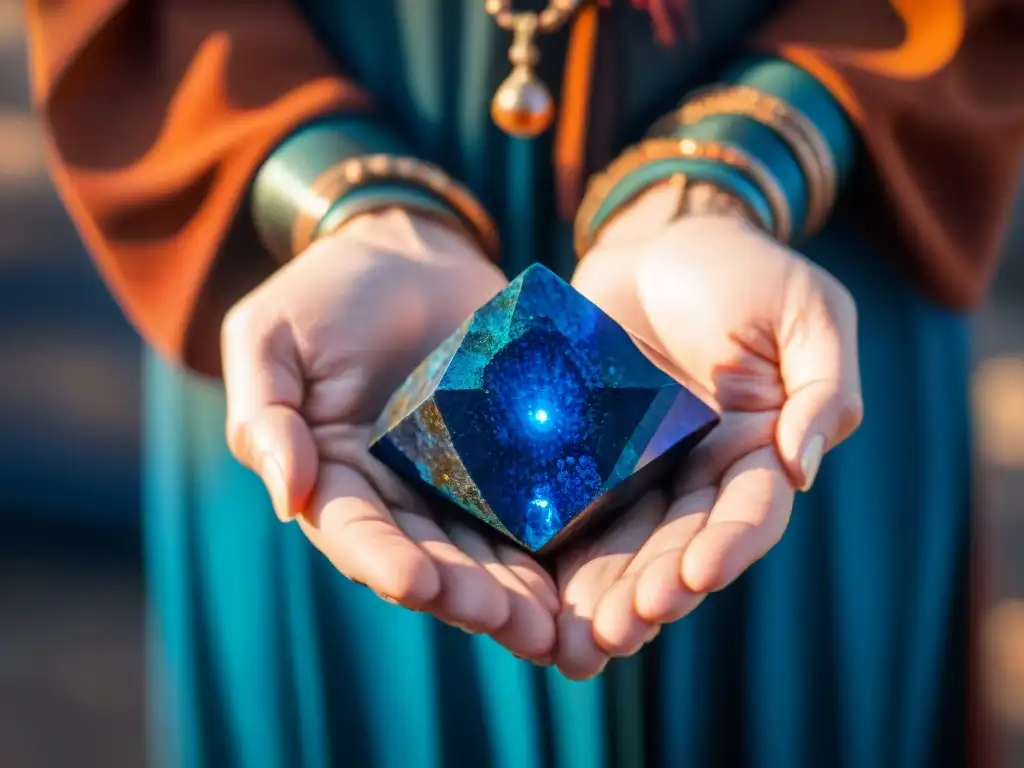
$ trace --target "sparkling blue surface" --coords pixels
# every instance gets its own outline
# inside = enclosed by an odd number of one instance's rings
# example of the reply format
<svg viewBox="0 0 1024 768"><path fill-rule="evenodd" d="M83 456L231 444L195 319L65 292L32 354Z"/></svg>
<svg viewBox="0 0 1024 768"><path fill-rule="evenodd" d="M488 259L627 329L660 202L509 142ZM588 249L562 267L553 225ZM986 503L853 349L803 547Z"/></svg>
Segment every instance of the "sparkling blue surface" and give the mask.
<svg viewBox="0 0 1024 768"><path fill-rule="evenodd" d="M386 405L372 440L371 451L402 476L437 493L532 551L548 550L568 539L569 528L583 530L585 521L626 505L652 484L717 424L717 416L709 407L647 359L624 330L595 305L545 267L534 264L470 318L414 371Z"/></svg>

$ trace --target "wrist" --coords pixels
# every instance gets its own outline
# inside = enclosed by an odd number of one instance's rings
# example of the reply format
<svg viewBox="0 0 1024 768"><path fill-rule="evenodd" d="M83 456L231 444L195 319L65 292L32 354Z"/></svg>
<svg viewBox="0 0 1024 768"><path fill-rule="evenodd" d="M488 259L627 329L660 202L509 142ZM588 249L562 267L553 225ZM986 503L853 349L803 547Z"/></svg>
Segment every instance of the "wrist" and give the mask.
<svg viewBox="0 0 1024 768"><path fill-rule="evenodd" d="M612 220L621 218L624 211L642 207L665 193L648 196L648 192L681 174L691 181L704 181L721 191L697 194L697 186L682 202L680 214L709 213L708 203L734 197L745 205L724 210L729 216L745 209L753 213L760 227L782 243L798 242L818 232L829 216L851 163L851 133L839 107L815 80L786 61L764 60L746 64L726 82L691 95L680 107L655 123L645 140L623 152L608 168L591 180L576 218L574 235L577 254L582 256Z"/></svg>
<svg viewBox="0 0 1024 768"><path fill-rule="evenodd" d="M389 203L385 203L357 213L320 232L317 241L332 240L340 238L354 239L385 249L396 250L414 257L435 252L455 252L472 255L475 259L489 261L474 237L455 216L447 212Z"/></svg>
<svg viewBox="0 0 1024 768"><path fill-rule="evenodd" d="M635 244L657 237L664 229L681 219L694 217L732 219L749 226L760 227L758 217L744 200L715 184L704 180L692 180L680 174L648 187L633 200L622 206L596 235L594 245L613 246Z"/></svg>
<svg viewBox="0 0 1024 768"><path fill-rule="evenodd" d="M313 236L314 241L347 229L349 224L359 220L380 222L400 220L405 223L420 223L443 228L473 242L475 248L479 248L473 233L455 211L438 199L419 189L391 184L382 184L353 191L335 203L328 211L319 224Z"/></svg>
<svg viewBox="0 0 1024 768"><path fill-rule="evenodd" d="M491 259L498 260L498 234L487 212L470 191L439 168L402 152L402 147L382 125L368 124L366 118L335 117L303 128L283 142L265 162L253 181L251 206L254 223L264 245L282 264L295 257L325 233L337 230L347 219L385 208L403 208L417 211L421 216L437 218L453 228L465 230Z"/></svg>
<svg viewBox="0 0 1024 768"><path fill-rule="evenodd" d="M714 142L700 143L685 139L654 138L643 141L625 151L603 171L592 179L578 211L574 227L575 248L580 257L588 250L598 235L629 206L649 190L679 176L685 177L691 184L704 183L737 200L751 213L759 226L784 242L789 238L791 217L784 195L777 180L758 158L743 150Z"/></svg>
<svg viewBox="0 0 1024 768"><path fill-rule="evenodd" d="M396 153L404 151L404 143L390 131L386 125L371 116L338 114L329 116L301 126L285 138L263 162L252 181L250 200L251 215L261 242L279 263L285 263L297 254L297 230L308 230L310 219L318 223L334 202L320 187L325 173L350 159L374 152Z"/></svg>

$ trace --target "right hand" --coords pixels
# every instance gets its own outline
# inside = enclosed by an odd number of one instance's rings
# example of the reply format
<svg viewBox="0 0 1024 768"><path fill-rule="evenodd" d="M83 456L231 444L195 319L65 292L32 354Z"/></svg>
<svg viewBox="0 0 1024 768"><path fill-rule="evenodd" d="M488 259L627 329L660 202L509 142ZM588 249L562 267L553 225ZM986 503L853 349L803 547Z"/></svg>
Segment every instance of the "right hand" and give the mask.
<svg viewBox="0 0 1024 768"><path fill-rule="evenodd" d="M297 520L310 541L349 579L367 586L386 600L433 615L467 631L487 633L517 655L547 664L555 641L554 615L560 606L551 577L532 558L511 544L491 543L467 525L435 517L425 503L367 451L369 428L390 394L417 363L476 309L506 285L505 277L464 236L431 221L394 209L358 217L311 247L243 299L228 314L224 324L222 346L228 409L228 443L235 457L262 477L279 518Z"/></svg>

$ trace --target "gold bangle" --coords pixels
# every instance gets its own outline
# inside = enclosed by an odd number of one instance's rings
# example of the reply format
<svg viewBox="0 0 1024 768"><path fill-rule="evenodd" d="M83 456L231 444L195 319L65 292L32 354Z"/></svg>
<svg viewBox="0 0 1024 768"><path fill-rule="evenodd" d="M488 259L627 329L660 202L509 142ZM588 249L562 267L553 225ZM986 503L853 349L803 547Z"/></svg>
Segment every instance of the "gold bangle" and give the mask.
<svg viewBox="0 0 1024 768"><path fill-rule="evenodd" d="M605 199L619 182L629 174L650 163L673 158L702 159L716 161L733 168L748 177L764 195L772 212L775 225L772 235L782 242L788 242L792 233L792 216L787 197L779 182L761 162L738 147L717 142L709 142L684 139L652 138L644 141L627 150L608 166L604 172L594 177L589 184L574 223L574 247L578 257L582 257L592 245L595 233L591 232L591 225Z"/></svg>
<svg viewBox="0 0 1024 768"><path fill-rule="evenodd" d="M496 227L484 208L468 189L452 179L441 169L431 164L414 158L380 154L353 157L330 168L314 180L307 192L308 203L303 205L292 224L292 251L295 256L305 250L313 240L320 222L332 204L354 190L378 181L398 181L425 189L444 201L465 224L488 257L497 262L500 255L500 245Z"/></svg>
<svg viewBox="0 0 1024 768"><path fill-rule="evenodd" d="M657 122L651 132L650 136L670 136L681 126L694 125L709 117L720 115L734 115L748 117L773 130L792 152L807 181L808 187L808 207L804 234L813 234L823 226L835 202L838 184L835 160L827 142L813 122L799 110L784 100L751 87L752 86L721 86L700 92L689 101Z"/></svg>

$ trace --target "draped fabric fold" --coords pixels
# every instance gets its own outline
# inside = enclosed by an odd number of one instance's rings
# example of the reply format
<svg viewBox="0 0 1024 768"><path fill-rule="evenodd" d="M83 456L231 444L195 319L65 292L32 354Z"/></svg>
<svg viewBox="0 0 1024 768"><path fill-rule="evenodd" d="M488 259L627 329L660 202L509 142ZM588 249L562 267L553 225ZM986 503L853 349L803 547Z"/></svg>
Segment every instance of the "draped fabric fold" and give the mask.
<svg viewBox="0 0 1024 768"><path fill-rule="evenodd" d="M227 306L269 274L273 264L252 235L243 206L252 177L266 155L298 125L330 112L367 111L370 102L360 89L340 75L291 0L206 0L202 4L177 0L84 0L72 3L29 0L27 10L33 97L41 112L57 187L98 267L126 313L148 341L164 353L212 373L216 367L217 320ZM197 318L209 326L191 334ZM206 285L214 273L217 285Z"/></svg>
<svg viewBox="0 0 1024 768"><path fill-rule="evenodd" d="M873 163L864 167L870 173L848 198L850 215L860 217L864 230L883 231L893 256L910 270L934 299L951 308L967 308L979 303L993 274L1019 183L1024 137L1024 4L1021 0L868 0L856 3L829 3L825 12L821 0L792 0L764 26L753 42L756 47L789 60L813 74L829 88L855 122ZM881 193L887 203L888 219L878 222L875 207L868 207L867 197Z"/></svg>

